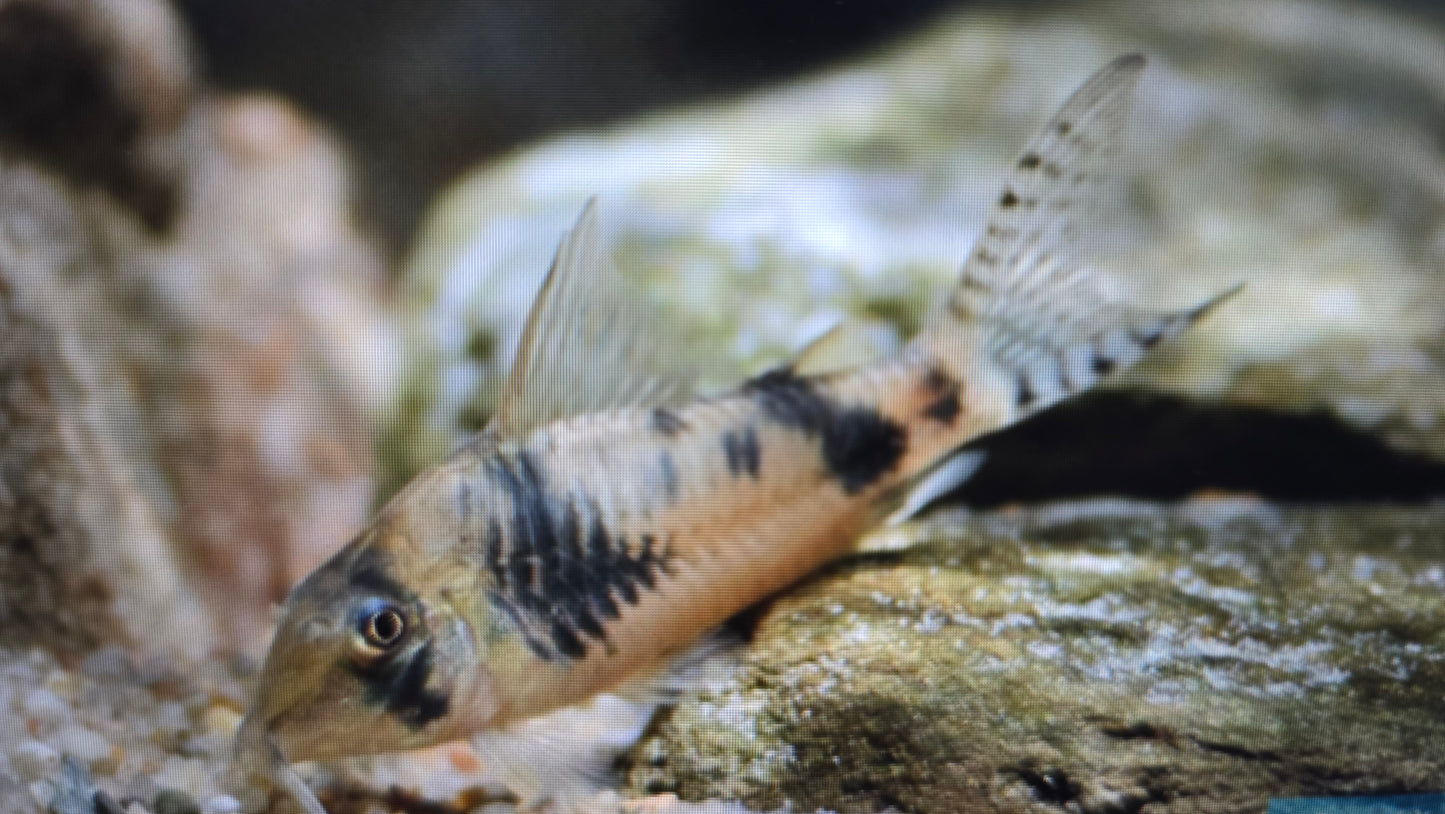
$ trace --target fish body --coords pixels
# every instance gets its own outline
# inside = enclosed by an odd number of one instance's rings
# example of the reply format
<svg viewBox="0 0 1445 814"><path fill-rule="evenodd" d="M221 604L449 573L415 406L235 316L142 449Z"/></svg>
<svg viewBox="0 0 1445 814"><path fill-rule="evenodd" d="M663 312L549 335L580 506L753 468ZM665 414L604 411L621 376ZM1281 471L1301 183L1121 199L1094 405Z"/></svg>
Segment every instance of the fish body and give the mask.
<svg viewBox="0 0 1445 814"><path fill-rule="evenodd" d="M237 744L237 763L290 789L313 814L321 810L286 762L415 748L498 730L648 677L715 625L841 555L964 444L1062 400L1125 368L1199 318L1216 300L1183 312L1153 313L1106 301L1091 289L1089 273L1064 253L1074 212L1098 159L1116 142L1143 59L1118 59L1078 91L1022 155L944 308L897 357L868 367L814 376L789 367L768 372L723 395L695 399L677 377L648 374L649 360L664 368L670 344L644 332L633 301L621 296L590 209L564 243L534 306L494 425L399 493L355 540L303 581L291 594Z"/></svg>
<svg viewBox="0 0 1445 814"><path fill-rule="evenodd" d="M963 410L959 380L920 359L852 375L810 379L780 370L751 381L735 393L678 407L588 413L547 425L521 440L462 451L452 462L423 478L377 525L395 530L396 547L371 546L371 563L401 585L406 563L428 563L425 572L463 577L453 593L474 603L461 611L488 652L506 652L506 658L486 660L498 693L494 724L529 717L618 685L737 612L849 550L895 491L970 433L976 418Z"/></svg>

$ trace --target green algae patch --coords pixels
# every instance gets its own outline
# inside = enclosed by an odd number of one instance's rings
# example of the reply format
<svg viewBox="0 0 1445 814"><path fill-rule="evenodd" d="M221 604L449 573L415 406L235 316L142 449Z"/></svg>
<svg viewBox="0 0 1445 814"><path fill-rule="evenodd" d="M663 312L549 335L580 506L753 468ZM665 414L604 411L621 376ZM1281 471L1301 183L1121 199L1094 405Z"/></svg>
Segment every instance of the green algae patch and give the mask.
<svg viewBox="0 0 1445 814"><path fill-rule="evenodd" d="M768 608L743 667L672 711L634 751L630 779L636 791L676 791L683 799L734 798L764 810L790 803L800 810L953 812L986 808L1004 811L1259 811L1269 797L1426 792L1437 789L1445 764L1445 581L1439 532L1445 508L1274 508L1246 500L1216 499L1168 507L1104 500L977 515L950 511L905 529L916 545L901 554L864 556L836 566Z"/></svg>

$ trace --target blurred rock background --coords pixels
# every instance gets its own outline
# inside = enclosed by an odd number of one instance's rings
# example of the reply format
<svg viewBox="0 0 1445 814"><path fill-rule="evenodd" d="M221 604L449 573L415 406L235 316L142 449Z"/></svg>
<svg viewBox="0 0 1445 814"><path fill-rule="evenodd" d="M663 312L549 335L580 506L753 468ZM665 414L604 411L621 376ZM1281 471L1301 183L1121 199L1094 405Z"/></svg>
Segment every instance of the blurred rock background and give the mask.
<svg viewBox="0 0 1445 814"><path fill-rule="evenodd" d="M17 0L0 4L0 373L4 403L0 418L0 630L7 641L39 641L74 651L112 640L196 659L215 649L256 651L268 636L271 602L344 540L366 516L371 498L371 421L384 410L393 375L390 322L382 314L384 263L373 242L351 226L348 171L333 138L276 96L216 96L195 75L188 36L166 5L145 0L87 3Z"/></svg>
<svg viewBox="0 0 1445 814"><path fill-rule="evenodd" d="M57 810L75 783L148 811L262 809L264 798L226 796L219 774L275 600L362 525L377 501L484 421L529 299L558 239L587 196L598 192L621 265L703 346L722 349L737 373L779 360L830 316L855 321L865 353L896 347L958 265L1013 155L1068 91L1115 54L1143 47L1154 57L1120 218L1105 234L1121 295L1180 304L1246 278L1247 293L1202 330L1120 385L989 441L990 463L953 501L968 505L909 530L922 548L839 567L760 615L756 645L742 670L671 712L625 760L627 792L738 797L759 808L794 802L844 811L944 811L971 804L1020 811L1245 810L1263 794L1437 791L1442 762L1439 497L1445 492L1445 40L1435 4L1214 0L1192 3L998 4L945 0L699 0L224 3L194 0L0 0L0 813ZM499 805L473 755L451 747L412 760L351 762L318 770L334 811L459 811ZM1063 502L1103 494L1162 502Z"/></svg>
<svg viewBox="0 0 1445 814"><path fill-rule="evenodd" d="M847 58L923 25L950 9L970 4L962 0L682 0L619 0L602 4L585 0L439 0L402 4L376 0L316 0L287 4L180 1L177 7L193 32L210 80L220 87L247 90L262 88L287 97L343 134L359 169L357 209L397 250L405 246L432 195L478 161L554 132L603 124L666 105L726 96Z"/></svg>

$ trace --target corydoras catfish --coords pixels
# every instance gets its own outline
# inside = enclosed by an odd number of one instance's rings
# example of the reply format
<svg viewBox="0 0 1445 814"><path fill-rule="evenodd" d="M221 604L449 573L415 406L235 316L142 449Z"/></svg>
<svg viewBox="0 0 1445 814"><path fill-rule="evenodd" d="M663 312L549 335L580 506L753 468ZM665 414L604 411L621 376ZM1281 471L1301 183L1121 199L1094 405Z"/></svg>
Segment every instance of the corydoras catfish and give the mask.
<svg viewBox="0 0 1445 814"><path fill-rule="evenodd" d="M591 206L562 244L536 299L493 423L448 460L414 480L350 543L292 590L237 742L237 765L291 791L311 814L324 812L288 762L412 749L498 730L654 674L702 633L854 548L859 537L922 488L933 492L968 467L949 466L964 444L1039 412L1132 365L1158 344L1181 333L1221 298L1179 312L1154 312L1106 299L1067 249L1104 157L1115 151L1145 59L1131 54L1109 64L1074 93L1019 157L953 289L927 325L894 359L813 376L797 365L765 373L722 395L694 398L678 373L665 373L674 344L657 337L607 256Z"/></svg>

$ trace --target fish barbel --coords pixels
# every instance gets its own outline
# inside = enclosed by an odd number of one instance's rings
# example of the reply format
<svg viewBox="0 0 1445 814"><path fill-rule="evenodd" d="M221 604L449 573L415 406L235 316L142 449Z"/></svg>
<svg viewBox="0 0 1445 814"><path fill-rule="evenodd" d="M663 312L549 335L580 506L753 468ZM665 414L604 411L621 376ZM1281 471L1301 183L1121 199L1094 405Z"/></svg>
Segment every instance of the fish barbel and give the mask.
<svg viewBox="0 0 1445 814"><path fill-rule="evenodd" d="M290 595L236 745L237 765L290 791L310 814L325 814L289 762L412 749L500 730L653 674L703 633L845 552L910 493L939 471L956 480L968 467L948 466L963 444L1049 407L1136 362L1157 344L1178 335L1223 297L1180 312L1153 312L1110 301L1095 291L1089 270L1070 260L1067 243L1102 159L1117 148L1144 59L1132 54L1112 62L1076 91L1019 158L957 283L928 326L895 357L869 366L810 376L801 364L760 375L726 395L696 398L667 357L677 346L658 336L607 256L591 205L566 239L536 299L493 425L397 495L355 539L298 585Z"/></svg>

